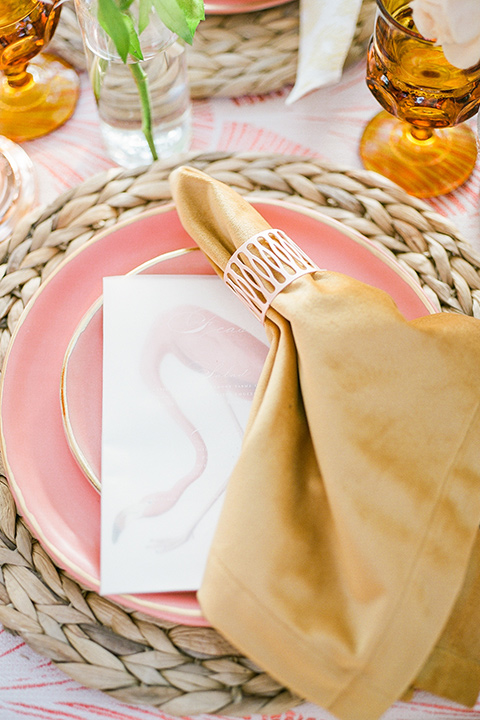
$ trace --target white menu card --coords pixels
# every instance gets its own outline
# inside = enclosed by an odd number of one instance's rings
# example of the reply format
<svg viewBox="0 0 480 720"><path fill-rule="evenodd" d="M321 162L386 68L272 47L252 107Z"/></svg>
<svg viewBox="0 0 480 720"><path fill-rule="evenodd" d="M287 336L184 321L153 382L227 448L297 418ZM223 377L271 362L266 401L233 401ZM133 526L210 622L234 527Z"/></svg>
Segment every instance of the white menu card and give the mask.
<svg viewBox="0 0 480 720"><path fill-rule="evenodd" d="M136 275L104 278L104 319L101 508L101 594L112 594L196 590L200 586L209 549L221 509L225 488L239 453L252 398L268 349L263 326L217 276Z"/></svg>

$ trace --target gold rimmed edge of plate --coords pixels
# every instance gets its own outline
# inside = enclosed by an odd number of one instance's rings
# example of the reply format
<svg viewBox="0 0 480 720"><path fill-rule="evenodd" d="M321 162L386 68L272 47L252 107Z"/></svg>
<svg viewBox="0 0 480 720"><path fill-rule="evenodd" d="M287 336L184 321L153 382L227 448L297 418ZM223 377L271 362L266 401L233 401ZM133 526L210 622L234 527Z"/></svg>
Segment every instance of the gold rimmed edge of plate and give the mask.
<svg viewBox="0 0 480 720"><path fill-rule="evenodd" d="M101 478L86 456L77 438L69 409L68 394L68 366L79 339L97 313L103 306L103 294L94 302L81 319L74 332L67 347L62 364L60 383L60 401L63 426L68 446L85 477L100 494L101 491ZM192 252L200 251L198 247L190 247L164 253L145 262L129 271L126 276L140 274L151 268L168 260L186 255Z"/></svg>

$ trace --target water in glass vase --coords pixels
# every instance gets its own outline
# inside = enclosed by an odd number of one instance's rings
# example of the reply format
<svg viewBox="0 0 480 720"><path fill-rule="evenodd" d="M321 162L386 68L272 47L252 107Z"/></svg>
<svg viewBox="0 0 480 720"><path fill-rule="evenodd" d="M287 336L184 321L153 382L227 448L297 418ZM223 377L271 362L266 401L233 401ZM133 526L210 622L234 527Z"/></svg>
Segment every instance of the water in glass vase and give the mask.
<svg viewBox="0 0 480 720"><path fill-rule="evenodd" d="M85 48L91 80L97 104L103 140L109 157L123 167L130 168L151 163L153 159L152 150L144 131L144 123L138 78L139 72L148 80L144 88L148 93L153 140L158 157L164 157L187 150L191 140L191 107L187 75L186 50L182 41L172 38L172 42L155 53L147 54L145 61L123 63L116 55L94 52L87 41Z"/></svg>
<svg viewBox="0 0 480 720"><path fill-rule="evenodd" d="M401 0L390 13L400 28L380 14L377 19L376 36L370 47L368 58L367 83L371 91L384 108L393 115L419 128L443 128L462 123L477 112L480 102L480 87L478 81L478 68L460 69L452 66L445 58L442 48L418 35L412 17L411 7ZM413 33L404 33L402 27Z"/></svg>

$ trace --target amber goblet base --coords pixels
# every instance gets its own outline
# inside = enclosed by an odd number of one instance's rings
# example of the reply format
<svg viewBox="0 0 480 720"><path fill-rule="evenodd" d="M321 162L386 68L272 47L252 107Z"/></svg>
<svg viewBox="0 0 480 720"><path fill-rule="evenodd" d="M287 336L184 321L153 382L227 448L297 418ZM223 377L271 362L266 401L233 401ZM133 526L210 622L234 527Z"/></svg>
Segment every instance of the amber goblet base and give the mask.
<svg viewBox="0 0 480 720"><path fill-rule="evenodd" d="M365 167L379 173L395 182L412 195L420 198L431 197L446 194L465 182L474 168L477 156L476 136L468 125L464 124L433 130L414 127L383 110L368 123L360 142L360 154Z"/></svg>
<svg viewBox="0 0 480 720"><path fill-rule="evenodd" d="M30 140L46 135L66 122L72 115L78 99L80 85L78 76L72 66L62 59L47 53L41 53L28 63L27 79L20 88L8 83L6 76L0 77L0 134L16 142Z"/></svg>

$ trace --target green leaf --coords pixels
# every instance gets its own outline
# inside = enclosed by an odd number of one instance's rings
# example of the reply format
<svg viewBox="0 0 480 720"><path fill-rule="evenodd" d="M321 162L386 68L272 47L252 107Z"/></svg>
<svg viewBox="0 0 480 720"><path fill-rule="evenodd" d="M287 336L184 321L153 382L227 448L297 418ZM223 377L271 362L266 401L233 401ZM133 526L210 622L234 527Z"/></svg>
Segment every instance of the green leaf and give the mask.
<svg viewBox="0 0 480 720"><path fill-rule="evenodd" d="M130 31L126 17L120 10L113 0L98 0L98 17L99 23L112 40L119 55L124 62L126 63L130 47Z"/></svg>
<svg viewBox="0 0 480 720"><path fill-rule="evenodd" d="M188 43L192 44L194 34L199 22L205 18L203 0L153 0L153 4L158 15L165 25L172 31Z"/></svg>
<svg viewBox="0 0 480 720"><path fill-rule="evenodd" d="M141 48L140 43L139 37L135 28L133 20L129 15L124 15L125 20L129 33L129 52L132 56L138 60L142 60L144 59Z"/></svg>
<svg viewBox="0 0 480 720"><path fill-rule="evenodd" d="M149 23L150 14L152 7L152 0L139 0L139 18L138 22L139 30L139 35L145 30Z"/></svg>

